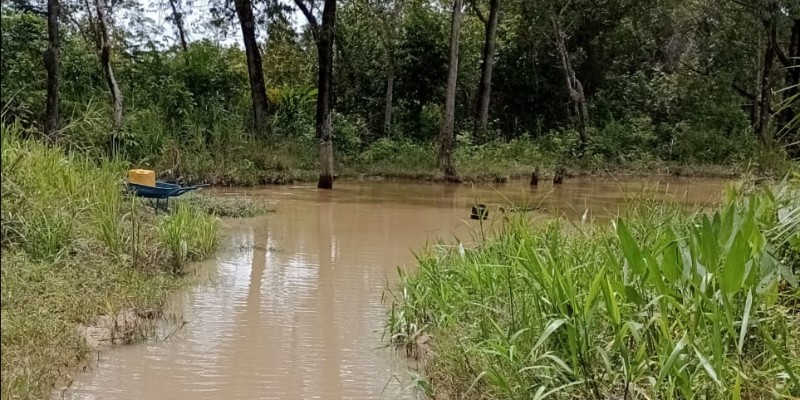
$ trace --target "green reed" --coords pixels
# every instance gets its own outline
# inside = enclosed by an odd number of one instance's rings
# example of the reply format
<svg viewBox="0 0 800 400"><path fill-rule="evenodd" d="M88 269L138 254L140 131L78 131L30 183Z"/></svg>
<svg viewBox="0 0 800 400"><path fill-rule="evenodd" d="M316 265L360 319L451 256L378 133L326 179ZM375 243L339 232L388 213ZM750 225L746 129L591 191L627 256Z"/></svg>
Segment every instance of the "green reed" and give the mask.
<svg viewBox="0 0 800 400"><path fill-rule="evenodd" d="M786 181L775 193L766 188L746 195L733 190L727 203L714 213L687 215L669 206L646 202L605 226L577 226L567 230L559 220L537 227L521 216L510 216L501 232L474 248L435 246L419 258L419 269L408 274L402 271L387 325L394 342L413 350L419 337L429 334L431 342L425 372L434 387L453 396L481 398L704 399L783 398L800 395L800 326L797 314L800 295L792 262L800 251L796 211L799 185ZM793 247L775 239L788 237ZM781 251L796 255L781 258Z"/></svg>

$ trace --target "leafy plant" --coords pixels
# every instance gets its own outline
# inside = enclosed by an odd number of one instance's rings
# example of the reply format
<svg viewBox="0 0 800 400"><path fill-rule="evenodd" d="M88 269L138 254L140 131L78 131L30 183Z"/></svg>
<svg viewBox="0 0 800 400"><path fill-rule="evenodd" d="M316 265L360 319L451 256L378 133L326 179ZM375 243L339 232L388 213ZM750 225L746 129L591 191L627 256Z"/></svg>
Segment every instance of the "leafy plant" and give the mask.
<svg viewBox="0 0 800 400"><path fill-rule="evenodd" d="M511 217L500 234L474 247L436 245L419 258L419 270L408 274L403 271L386 327L394 342L415 349L418 337L429 336L432 342L426 373L432 382L440 382L447 393L476 398L506 398L563 396L585 398L756 398L774 394L798 395L800 332L792 321L791 307L798 302L797 277L779 256L777 210L789 203L793 214L795 203L780 201L766 188L747 195L735 195L715 213L687 216L664 205L637 207L614 221L613 227L581 225L567 231L559 221L537 228L521 217ZM785 182L777 193L797 193L797 187Z"/></svg>

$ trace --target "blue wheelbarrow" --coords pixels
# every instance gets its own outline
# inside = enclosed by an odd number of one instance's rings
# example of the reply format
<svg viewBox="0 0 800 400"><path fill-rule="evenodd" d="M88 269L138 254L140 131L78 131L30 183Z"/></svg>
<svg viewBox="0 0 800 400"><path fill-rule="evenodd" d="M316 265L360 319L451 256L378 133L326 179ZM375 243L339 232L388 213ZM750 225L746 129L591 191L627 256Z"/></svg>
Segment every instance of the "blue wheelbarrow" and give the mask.
<svg viewBox="0 0 800 400"><path fill-rule="evenodd" d="M155 187L136 184L128 182L127 185L129 189L135 196L148 199L156 211L161 207L161 200L165 200L163 210L167 211L169 207L169 197L177 197L199 188L209 186L208 184L189 186L183 186L176 184L157 181Z"/></svg>

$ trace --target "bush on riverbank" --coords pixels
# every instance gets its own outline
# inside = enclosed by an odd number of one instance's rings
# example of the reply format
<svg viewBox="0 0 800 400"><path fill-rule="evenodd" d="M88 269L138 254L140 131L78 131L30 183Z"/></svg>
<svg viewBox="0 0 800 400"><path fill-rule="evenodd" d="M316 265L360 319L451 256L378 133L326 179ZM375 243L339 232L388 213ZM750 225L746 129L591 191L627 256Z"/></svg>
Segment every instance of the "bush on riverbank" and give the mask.
<svg viewBox="0 0 800 400"><path fill-rule="evenodd" d="M606 173L635 174L669 174L714 177L733 177L751 173L759 175L781 173L787 169L787 164L769 160L784 160L783 155L756 155L728 160L725 164L696 162L688 164L676 161L668 161L642 153L636 153L626 157L612 158L591 154L582 159L567 151L563 142L549 138L541 139L515 139L507 142L499 141L476 145L463 140L456 149L455 162L459 177L467 182L503 182L528 176L537 166L544 175L550 174L558 166L565 166L574 175ZM160 172L163 177L183 182L203 182L226 185L280 184L315 181L318 177L315 142L301 138L283 139L270 143L242 135L237 139L207 147L203 143L170 147L157 159L142 162L134 161L137 166L151 168ZM436 163L438 147L432 143L422 143L404 139L381 139L362 148L348 148L344 145L336 147L336 172L339 178L352 178L365 175L401 179L424 180L438 180L442 178Z"/></svg>
<svg viewBox="0 0 800 400"><path fill-rule="evenodd" d="M501 234L472 248L436 246L420 258L417 272L403 273L387 326L393 341L427 360L424 370L433 388L461 398L544 398L552 395L591 399L664 398L750 399L800 395L800 327L797 314L800 301L797 279L800 245L800 182L796 178L773 191L758 188L753 194L732 193L725 205L712 215L698 214L688 216L666 205L646 204L616 220L611 228L581 224L570 230L557 221L537 229L521 218L513 218Z"/></svg>
<svg viewBox="0 0 800 400"><path fill-rule="evenodd" d="M237 218L244 218L253 217L271 212L274 212L274 207L262 198L257 196L237 195L234 196L210 195L190 193L179 198L176 203L180 205L185 205L189 207L218 217Z"/></svg>
<svg viewBox="0 0 800 400"><path fill-rule="evenodd" d="M122 183L125 168L122 164L105 162L97 164L84 156L29 140L20 140L18 127L2 125L2 132L2 363L2 398L45 398L55 382L86 359L88 347L76 328L89 323L98 315L115 316L124 311L156 316L166 294L180 284L177 272L183 272L185 261L207 257L217 243L217 219L187 206L168 216L156 216L142 202L123 196Z"/></svg>

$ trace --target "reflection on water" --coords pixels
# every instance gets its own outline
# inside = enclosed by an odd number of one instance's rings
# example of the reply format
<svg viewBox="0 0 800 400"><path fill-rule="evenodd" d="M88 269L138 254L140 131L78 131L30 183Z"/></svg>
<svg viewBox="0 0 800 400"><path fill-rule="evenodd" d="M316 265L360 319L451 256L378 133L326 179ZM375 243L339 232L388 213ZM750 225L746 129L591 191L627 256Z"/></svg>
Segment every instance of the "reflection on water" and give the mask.
<svg viewBox="0 0 800 400"><path fill-rule="evenodd" d="M386 306L381 301L384 285L393 281L397 264L413 265L413 251L436 238L469 237L469 207L477 201L488 205L495 220L497 205L540 206L532 215L578 217L586 211L600 219L623 208L626 196L666 197L690 205L709 205L718 199L723 181L661 178L621 181L574 179L557 188L547 184L533 189L519 182L498 187L377 182L340 182L332 193L306 186L214 190L220 195L245 192L275 201L279 212L264 217L224 222L230 245L200 269L211 271L209 280L176 296L171 307L186 325L167 340L155 340L105 351L89 373L79 375L64 397L74 399L206 399L407 398L412 394L403 388L409 369L403 357L383 347L382 332ZM159 338L173 333L180 323L161 326Z"/></svg>

